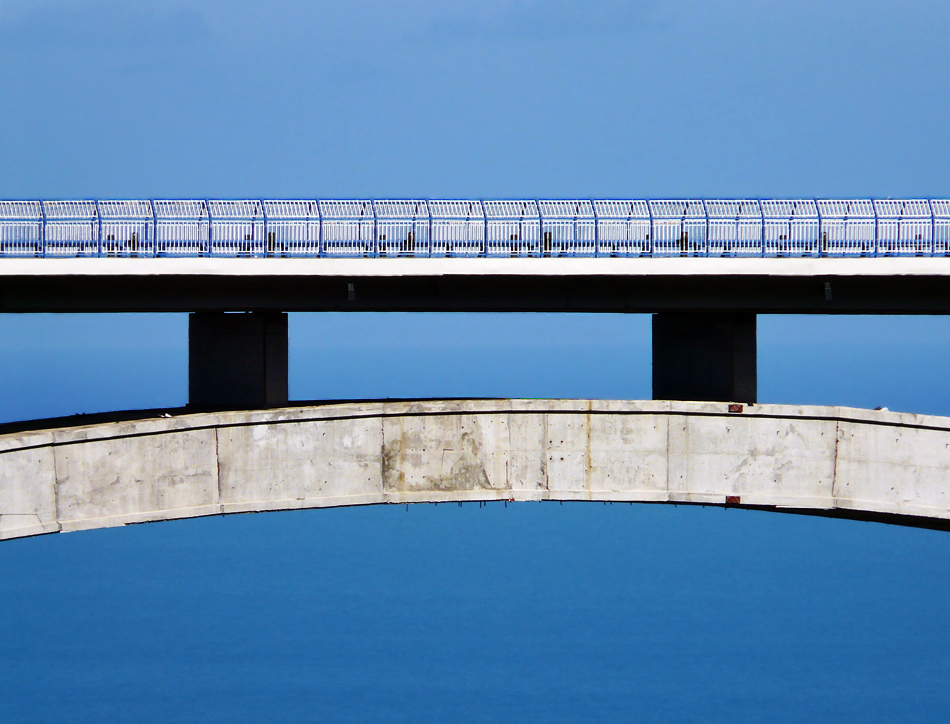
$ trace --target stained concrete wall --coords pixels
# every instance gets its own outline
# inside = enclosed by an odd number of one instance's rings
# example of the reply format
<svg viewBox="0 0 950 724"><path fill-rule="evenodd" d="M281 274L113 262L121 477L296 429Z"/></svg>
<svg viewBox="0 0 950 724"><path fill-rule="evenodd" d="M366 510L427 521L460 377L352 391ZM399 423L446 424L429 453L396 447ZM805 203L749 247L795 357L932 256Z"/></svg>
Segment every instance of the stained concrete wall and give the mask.
<svg viewBox="0 0 950 724"><path fill-rule="evenodd" d="M0 539L214 514L382 503L513 500L573 500L694 503L777 508L873 519L880 515L915 524L950 526L950 419L832 407L746 406L741 410L723 403L554 400L359 403L175 416L0 436Z"/></svg>

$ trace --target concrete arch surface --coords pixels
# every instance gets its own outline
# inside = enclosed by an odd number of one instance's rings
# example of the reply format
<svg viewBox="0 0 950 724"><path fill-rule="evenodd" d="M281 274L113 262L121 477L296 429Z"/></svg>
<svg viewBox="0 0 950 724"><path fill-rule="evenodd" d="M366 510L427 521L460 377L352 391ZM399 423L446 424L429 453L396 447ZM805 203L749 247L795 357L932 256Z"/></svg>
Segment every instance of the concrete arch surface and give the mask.
<svg viewBox="0 0 950 724"><path fill-rule="evenodd" d="M705 504L770 509L950 529L950 418L845 408L646 401L552 400L460 400L444 401L346 403L156 417L0 435L0 539L219 514L388 503L495 501L595 501Z"/></svg>

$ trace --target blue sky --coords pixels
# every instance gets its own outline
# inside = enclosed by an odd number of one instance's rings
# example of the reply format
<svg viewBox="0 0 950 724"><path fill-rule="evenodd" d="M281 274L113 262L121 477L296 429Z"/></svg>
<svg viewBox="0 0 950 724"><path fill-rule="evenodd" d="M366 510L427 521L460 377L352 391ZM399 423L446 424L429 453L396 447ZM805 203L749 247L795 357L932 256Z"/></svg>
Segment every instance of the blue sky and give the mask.
<svg viewBox="0 0 950 724"><path fill-rule="evenodd" d="M628 718L632 705L658 719L947 718L950 626L946 608L950 539L945 534L787 516L684 508L527 505L491 508L362 509L237 517L56 536L0 545L0 715L6 720L56 718L67 705L90 717L192 716L294 719L322 712L334 718ZM414 197L949 196L950 5L943 2L661 2L492 0L446 3L426 0L333 2L0 0L0 198L139 197ZM290 396L307 399L402 396L649 397L650 318L639 315L292 315ZM182 405L187 399L187 318L181 315L0 316L0 421L104 410ZM759 324L761 401L877 407L950 415L946 369L950 324L944 317L762 317Z"/></svg>
<svg viewBox="0 0 950 724"><path fill-rule="evenodd" d="M945 37L950 8L943 2L663 2L491 0L480 2L256 2L26 1L0 4L0 96L3 100L0 195L8 196L448 196L645 196L948 195L941 169L948 161L943 125L948 101L940 87L950 56Z"/></svg>

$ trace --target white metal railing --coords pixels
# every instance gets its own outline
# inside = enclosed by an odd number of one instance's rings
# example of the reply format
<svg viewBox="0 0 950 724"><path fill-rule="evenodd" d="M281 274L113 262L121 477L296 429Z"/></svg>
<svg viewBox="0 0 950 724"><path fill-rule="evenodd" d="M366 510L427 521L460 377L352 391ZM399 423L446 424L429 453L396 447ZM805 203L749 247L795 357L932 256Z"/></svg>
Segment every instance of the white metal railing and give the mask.
<svg viewBox="0 0 950 724"><path fill-rule="evenodd" d="M876 250L878 255L907 255L916 256L929 255L933 247L933 217L929 202L925 200L887 200L874 200L874 211L877 219L876 238Z"/></svg>
<svg viewBox="0 0 950 724"><path fill-rule="evenodd" d="M950 200L940 199L942 200L931 200L930 204L932 212L933 226L933 256L939 256L950 255Z"/></svg>
<svg viewBox="0 0 950 724"><path fill-rule="evenodd" d="M541 219L536 200L488 200L482 202L486 219L486 256L509 256L514 257L541 256Z"/></svg>
<svg viewBox="0 0 950 724"><path fill-rule="evenodd" d="M208 204L210 235L210 253L214 256L265 256L265 249L264 215L262 202L258 200L210 200Z"/></svg>
<svg viewBox="0 0 950 724"><path fill-rule="evenodd" d="M819 218L817 205L814 199L800 199L798 200L761 200L760 205L763 216L763 252L764 256L785 257L819 256L820 252L819 237Z"/></svg>
<svg viewBox="0 0 950 724"><path fill-rule="evenodd" d="M43 256L44 222L42 204L38 201L0 201L0 256Z"/></svg>
<svg viewBox="0 0 950 724"><path fill-rule="evenodd" d="M651 218L648 203L644 200L596 200L592 202L596 219L597 254L601 256L648 256L651 252Z"/></svg>
<svg viewBox="0 0 950 724"><path fill-rule="evenodd" d="M711 257L950 256L950 199L772 199L598 200L161 200L0 201L0 257L160 256L347 257L573 257L706 256Z"/></svg>
<svg viewBox="0 0 950 724"><path fill-rule="evenodd" d="M152 204L155 224L156 254L160 256L200 256L210 254L210 227L207 202L202 200L154 200Z"/></svg>
<svg viewBox="0 0 950 724"><path fill-rule="evenodd" d="M321 256L344 256L355 257L375 255L375 215L372 200L334 200L319 202L321 221Z"/></svg>
<svg viewBox="0 0 950 724"><path fill-rule="evenodd" d="M542 249L544 256L594 256L596 252L596 223L592 201L588 200L544 200L537 202L541 219Z"/></svg>
<svg viewBox="0 0 950 724"><path fill-rule="evenodd" d="M105 256L154 256L155 250L154 214L150 201L107 201L98 201L100 229L101 254Z"/></svg>
<svg viewBox="0 0 950 724"><path fill-rule="evenodd" d="M485 213L480 200L430 200L428 204L431 224L430 231L430 256L470 257L485 255Z"/></svg>
<svg viewBox="0 0 950 724"><path fill-rule="evenodd" d="M66 257L99 256L99 219L96 201L47 201L42 203L44 215L44 255L48 257Z"/></svg>
<svg viewBox="0 0 950 724"><path fill-rule="evenodd" d="M699 200L650 200L648 204L651 212L652 246L654 256L694 256L705 255L707 251L706 240L708 221L703 202Z"/></svg>
<svg viewBox="0 0 950 724"><path fill-rule="evenodd" d="M430 252L429 244L430 214L426 200L377 200L372 202L376 218L376 246L379 256L392 257L410 257L429 256Z"/></svg>
<svg viewBox="0 0 950 724"><path fill-rule="evenodd" d="M872 256L875 252L876 228L873 202L869 199L860 199L840 200L820 199L815 202L818 206L821 253L825 256Z"/></svg>
<svg viewBox="0 0 950 724"><path fill-rule="evenodd" d="M318 202L314 200L266 200L262 202L264 214L266 253L270 256L320 256L320 216Z"/></svg>
<svg viewBox="0 0 950 724"><path fill-rule="evenodd" d="M762 256L763 222L762 211L758 200L705 200L704 204L706 209L707 223L707 249L710 256Z"/></svg>

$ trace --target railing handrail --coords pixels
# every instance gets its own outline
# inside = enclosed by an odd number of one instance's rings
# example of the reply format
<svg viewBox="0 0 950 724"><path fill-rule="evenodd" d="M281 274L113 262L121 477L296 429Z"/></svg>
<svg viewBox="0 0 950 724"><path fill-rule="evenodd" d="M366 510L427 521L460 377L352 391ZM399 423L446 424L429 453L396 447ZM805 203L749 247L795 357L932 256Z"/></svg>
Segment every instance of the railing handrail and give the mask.
<svg viewBox="0 0 950 724"><path fill-rule="evenodd" d="M468 256L770 256L774 257L829 256L950 256L950 200L942 199L641 199L452 199L317 200L298 199L86 200L0 201L0 257L165 256L164 245L139 243L152 237L157 222L167 225L162 242L182 245L176 256ZM267 204L310 204L307 216L268 214ZM473 217L486 225L481 247L472 244L469 227ZM90 249L81 227L92 223L99 226L97 249ZM207 225L207 243L198 245L185 224ZM370 211L374 230L371 251L359 223ZM319 225L317 232L294 236L288 230L296 223ZM333 253L328 251L324 226L334 222ZM379 224L387 224L387 245L380 247ZM481 213L458 215L453 211L465 204ZM417 243L416 229L429 228L426 243ZM136 213L102 213L124 204ZM439 223L440 235L438 249L432 240L434 224ZM362 204L359 218L341 212ZM109 224L109 244L102 244L102 231ZM812 213L800 214L802 203L816 210ZM785 225L787 233L774 232L774 224ZM458 239L451 238L454 223L459 225ZM49 207L65 210L52 217ZM46 227L57 224L52 239ZM489 225L499 233L489 235ZM331 206L340 211L325 213Z"/></svg>

